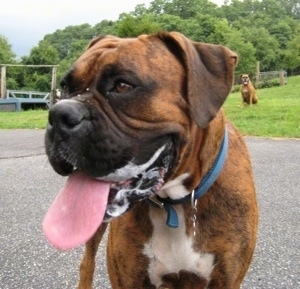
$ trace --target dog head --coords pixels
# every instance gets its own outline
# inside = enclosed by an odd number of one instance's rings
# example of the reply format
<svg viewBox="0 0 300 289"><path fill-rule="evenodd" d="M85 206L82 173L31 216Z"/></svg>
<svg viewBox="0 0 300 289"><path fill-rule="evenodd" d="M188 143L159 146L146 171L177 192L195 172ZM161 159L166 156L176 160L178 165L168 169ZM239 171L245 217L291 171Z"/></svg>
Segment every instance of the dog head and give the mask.
<svg viewBox="0 0 300 289"><path fill-rule="evenodd" d="M102 222L121 215L129 209L133 203L153 195L161 189L164 183L169 181L181 174L182 160L192 152L191 140L195 129L205 129L216 115L231 89L237 57L234 53L225 47L193 42L178 33L160 33L152 35L143 35L134 39L122 39L111 36L101 37L92 41L87 49L61 81L62 100L51 108L45 140L46 150L50 162L56 172L62 175L70 175L69 180L46 216L44 223L44 231L52 243L62 248L68 248L88 240ZM83 225L76 225L75 233L70 233L75 225L68 223L72 218ZM92 212L97 211L97 220L91 225ZM81 202L91 202L94 209L87 205L83 208ZM69 238L66 234L74 234L83 236ZM75 216L76 206L82 217ZM74 238L68 243L63 240ZM61 223L62 218L69 220Z"/></svg>
<svg viewBox="0 0 300 289"><path fill-rule="evenodd" d="M246 85L250 82L250 78L248 74L241 74L241 81L242 85Z"/></svg>

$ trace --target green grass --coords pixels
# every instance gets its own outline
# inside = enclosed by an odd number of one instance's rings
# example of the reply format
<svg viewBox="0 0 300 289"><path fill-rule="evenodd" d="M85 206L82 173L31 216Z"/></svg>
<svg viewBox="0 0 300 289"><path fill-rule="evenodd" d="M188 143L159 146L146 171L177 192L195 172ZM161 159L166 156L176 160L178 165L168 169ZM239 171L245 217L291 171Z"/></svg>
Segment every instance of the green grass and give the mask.
<svg viewBox="0 0 300 289"><path fill-rule="evenodd" d="M0 129L43 129L46 127L48 118L48 111L46 110L25 110L27 111L15 112L0 112Z"/></svg>
<svg viewBox="0 0 300 289"><path fill-rule="evenodd" d="M281 137L300 138L300 76L294 77L289 77L287 85L279 87L268 88L257 90L257 94L259 99L258 103L251 108L246 104L244 108L240 108L240 93L233 93L229 95L223 107L229 119L239 128L243 135L270 137ZM48 111L40 110L30 110L32 111L10 112L0 112L0 128L10 129L14 128L43 129L46 127Z"/></svg>
<svg viewBox="0 0 300 289"><path fill-rule="evenodd" d="M241 101L240 93L233 93L229 95L223 107L228 118L239 128L243 135L273 137L283 137L300 138L300 76L295 77L289 77L287 85L279 87L268 88L257 90L258 102L252 108L247 105L242 108L240 107Z"/></svg>

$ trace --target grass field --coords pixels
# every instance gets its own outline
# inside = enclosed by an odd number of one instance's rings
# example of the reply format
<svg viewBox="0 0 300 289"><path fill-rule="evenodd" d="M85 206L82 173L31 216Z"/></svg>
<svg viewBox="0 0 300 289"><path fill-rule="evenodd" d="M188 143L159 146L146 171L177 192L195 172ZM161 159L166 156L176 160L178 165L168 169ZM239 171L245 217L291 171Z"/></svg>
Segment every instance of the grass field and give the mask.
<svg viewBox="0 0 300 289"><path fill-rule="evenodd" d="M247 106L240 108L240 93L233 93L229 95L223 107L228 117L241 131L244 135L270 137L281 137L300 138L300 76L288 78L287 86L275 87L257 90L259 102L251 108ZM47 123L48 111L38 110L30 110L32 111L10 112L0 112L0 128L9 129L15 128L40 129L44 129Z"/></svg>
<svg viewBox="0 0 300 289"><path fill-rule="evenodd" d="M240 93L233 93L229 95L223 107L229 119L241 130L244 135L275 137L289 137L300 138L300 76L295 77L289 77L286 86L268 88L257 90L258 102L252 108L247 105L243 108L240 107L241 100Z"/></svg>
<svg viewBox="0 0 300 289"><path fill-rule="evenodd" d="M43 129L46 127L47 123L48 115L48 111L46 110L25 110L27 111L15 112L0 112L0 129Z"/></svg>

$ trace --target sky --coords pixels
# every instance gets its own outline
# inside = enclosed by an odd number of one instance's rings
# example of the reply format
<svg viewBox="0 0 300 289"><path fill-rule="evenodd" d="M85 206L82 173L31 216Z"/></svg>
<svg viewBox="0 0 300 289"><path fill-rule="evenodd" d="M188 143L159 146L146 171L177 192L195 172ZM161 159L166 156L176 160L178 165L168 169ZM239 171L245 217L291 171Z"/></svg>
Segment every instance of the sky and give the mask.
<svg viewBox="0 0 300 289"><path fill-rule="evenodd" d="M129 12L133 11L137 4L146 4L147 7L152 0L61 0L6 0L5 5L1 5L0 14L0 35L5 37L12 47L12 51L19 57L29 55L31 48L38 45L38 43L46 34L50 34L54 32L58 29L63 29L68 26L79 25L87 23L93 26L105 19L114 21L118 19L119 15L124 12ZM222 4L224 0L210 0L213 2Z"/></svg>

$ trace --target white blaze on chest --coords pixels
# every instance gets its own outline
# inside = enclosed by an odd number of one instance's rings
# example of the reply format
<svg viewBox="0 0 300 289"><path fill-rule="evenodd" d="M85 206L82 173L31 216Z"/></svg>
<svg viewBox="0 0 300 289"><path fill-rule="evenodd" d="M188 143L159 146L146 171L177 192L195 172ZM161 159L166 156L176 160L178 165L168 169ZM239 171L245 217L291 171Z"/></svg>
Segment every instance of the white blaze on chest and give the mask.
<svg viewBox="0 0 300 289"><path fill-rule="evenodd" d="M179 199L184 197L190 193L183 184L183 181L189 177L189 173L184 173L176 178L176 179L169 181L156 193L159 197L164 198L168 197L172 199Z"/></svg>
<svg viewBox="0 0 300 289"><path fill-rule="evenodd" d="M170 228L165 224L166 218L166 214L163 210L159 211L156 209L151 209L149 213L153 226L153 233L152 237L144 247L144 253L150 260L148 271L151 282L156 286L158 286L162 283L161 278L164 275L170 273L176 273L183 269L189 271L209 280L213 267L214 258L213 254L197 252L193 249L193 237L188 237L186 234L186 228L184 219L182 206L174 206L177 212L179 220L179 228Z"/></svg>

